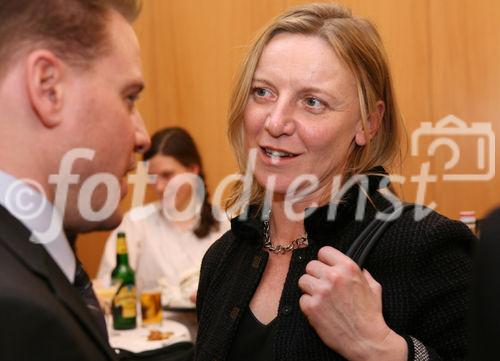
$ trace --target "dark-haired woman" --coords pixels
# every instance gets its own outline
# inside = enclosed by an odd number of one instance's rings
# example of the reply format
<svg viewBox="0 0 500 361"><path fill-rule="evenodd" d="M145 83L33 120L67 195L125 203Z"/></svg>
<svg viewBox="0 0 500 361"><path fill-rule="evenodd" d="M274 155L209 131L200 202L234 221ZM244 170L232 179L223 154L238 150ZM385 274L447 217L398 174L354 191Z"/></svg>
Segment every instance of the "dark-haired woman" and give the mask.
<svg viewBox="0 0 500 361"><path fill-rule="evenodd" d="M126 232L130 266L135 270L138 292L157 287L159 280L168 287L170 295L178 298L186 291L179 288L181 283L188 275L195 275L199 270L203 256L210 245L229 228L229 222L224 220L220 222L214 216L211 205L205 195L201 208L190 217L175 217L175 210L182 212L188 207L194 194L191 186L186 183L172 187L171 179L179 175L198 175L204 182L204 173L201 158L194 141L187 131L181 128L174 127L160 130L152 136L151 147L144 155L144 160L149 162L149 174L156 176L154 190L158 197L158 201L142 207L138 207L125 214L122 224L112 233L106 243L97 278L105 284L109 284L111 272L116 263L116 232L121 231ZM194 297L196 288L187 296ZM176 198L169 202L171 196Z"/></svg>

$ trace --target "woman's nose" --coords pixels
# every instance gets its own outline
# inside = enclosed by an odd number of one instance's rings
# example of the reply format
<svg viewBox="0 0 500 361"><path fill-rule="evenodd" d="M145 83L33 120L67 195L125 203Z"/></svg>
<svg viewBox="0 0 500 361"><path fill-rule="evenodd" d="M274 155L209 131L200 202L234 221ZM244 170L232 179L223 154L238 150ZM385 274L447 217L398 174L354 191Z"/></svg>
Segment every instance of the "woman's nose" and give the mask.
<svg viewBox="0 0 500 361"><path fill-rule="evenodd" d="M295 130L295 125L294 112L293 105L288 101L284 100L282 101L278 101L267 116L265 124L265 129L274 137L279 137L283 135L291 135Z"/></svg>
<svg viewBox="0 0 500 361"><path fill-rule="evenodd" d="M164 190L165 190L166 182L159 177L158 178L155 184L154 183L155 190L159 196L163 196Z"/></svg>

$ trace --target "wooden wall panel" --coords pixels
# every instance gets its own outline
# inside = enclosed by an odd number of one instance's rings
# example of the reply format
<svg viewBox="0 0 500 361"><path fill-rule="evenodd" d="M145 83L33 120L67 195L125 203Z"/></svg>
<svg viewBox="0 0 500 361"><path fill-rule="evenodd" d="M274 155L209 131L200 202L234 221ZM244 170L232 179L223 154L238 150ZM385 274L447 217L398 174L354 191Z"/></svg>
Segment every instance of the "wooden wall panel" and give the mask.
<svg viewBox="0 0 500 361"><path fill-rule="evenodd" d="M442 0L438 1L430 1L429 23L432 30L431 43L432 64L431 75L432 85L430 95L433 106L433 119L437 120L446 115L453 114L467 122L489 122L497 133L496 159L500 159L499 145L500 115L499 97L500 83L500 26L498 22L500 18L500 2L493 0L474 1L470 0ZM500 204L500 180L498 176L487 182L470 181L450 182L439 182L436 198L440 211L455 218L460 210L474 209L481 217L494 206ZM463 170L473 170L476 162L475 137L469 137L462 148ZM438 153L435 161L437 170L443 169L442 165L450 156L449 152Z"/></svg>
<svg viewBox="0 0 500 361"><path fill-rule="evenodd" d="M258 29L283 10L305 1L289 0L187 0L180 2L165 0L145 0L142 14L135 27L142 47L143 67L147 86L139 107L150 133L164 126L179 125L188 129L194 136L202 152L208 177L208 190L212 191L221 179L237 169L226 135L226 114L233 78L249 42ZM500 18L500 3L494 0L339 0L352 9L354 14L368 18L377 26L385 44L392 70L397 96L409 133L418 128L422 122L435 122L445 115L454 114L469 122L490 121L497 130L500 124L496 111L500 78L500 33L496 20ZM453 183L440 181L429 185L425 202L435 201L440 211L453 218L457 218L459 210L474 209L481 215L500 200L498 176L493 181L482 183L467 182ZM443 163L449 155L446 151L439 151L432 160L423 154L413 158L409 153L403 165L402 174L408 178L401 191L404 198L411 201L415 199L415 185L410 183L409 177L418 173L421 162L430 161L432 171L440 174ZM100 232L79 237L78 251L91 276L96 272L106 233ZM473 142L469 141L465 146L469 155ZM131 200L127 199L121 205L125 211ZM465 160L472 163L470 155Z"/></svg>

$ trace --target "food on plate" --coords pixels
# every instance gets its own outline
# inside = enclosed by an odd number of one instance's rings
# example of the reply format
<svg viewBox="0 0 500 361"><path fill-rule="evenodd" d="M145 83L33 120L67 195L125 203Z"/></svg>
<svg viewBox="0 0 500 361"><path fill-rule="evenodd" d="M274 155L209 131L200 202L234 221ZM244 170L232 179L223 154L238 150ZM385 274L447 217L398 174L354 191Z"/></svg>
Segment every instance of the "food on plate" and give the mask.
<svg viewBox="0 0 500 361"><path fill-rule="evenodd" d="M164 340L168 339L174 335L174 333L168 331L164 332L160 330L155 329L151 329L147 339L150 341L153 341Z"/></svg>

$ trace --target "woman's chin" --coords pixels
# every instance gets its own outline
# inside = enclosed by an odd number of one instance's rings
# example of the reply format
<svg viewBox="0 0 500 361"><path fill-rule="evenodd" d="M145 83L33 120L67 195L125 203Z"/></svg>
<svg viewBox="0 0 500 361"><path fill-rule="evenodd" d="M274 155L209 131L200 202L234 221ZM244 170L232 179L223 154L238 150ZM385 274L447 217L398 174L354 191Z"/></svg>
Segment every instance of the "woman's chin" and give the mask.
<svg viewBox="0 0 500 361"><path fill-rule="evenodd" d="M278 175L270 175L272 176L261 177L263 178L256 177L258 183L265 189L267 194L273 194L273 198L281 199L279 198L285 199L285 197L294 198L296 194L301 191L294 182L294 178L285 177Z"/></svg>

